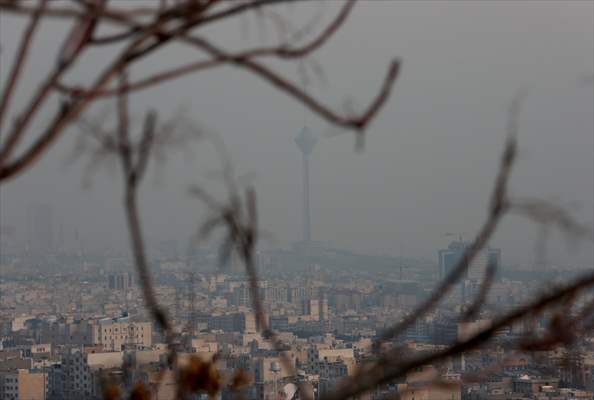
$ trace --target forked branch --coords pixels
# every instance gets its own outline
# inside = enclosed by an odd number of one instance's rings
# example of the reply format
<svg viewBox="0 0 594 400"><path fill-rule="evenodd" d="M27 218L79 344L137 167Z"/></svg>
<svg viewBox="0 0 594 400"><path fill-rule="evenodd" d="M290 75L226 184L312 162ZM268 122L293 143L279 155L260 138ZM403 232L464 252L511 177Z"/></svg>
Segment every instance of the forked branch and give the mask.
<svg viewBox="0 0 594 400"><path fill-rule="evenodd" d="M72 121L99 97L107 95L117 95L122 88L109 89L110 82L121 72L173 41L179 41L193 46L210 57L206 60L159 73L128 85L125 90L139 90L183 75L226 64L239 66L259 76L280 90L307 106L311 111L333 124L363 132L387 100L400 68L400 61L394 60L391 64L378 93L361 115L344 115L323 104L274 70L254 60L259 57L273 56L283 59L302 59L325 44L345 22L353 7L354 0L345 3L336 17L315 38L300 46L295 46L285 43L269 48L257 48L236 53L226 52L205 38L190 35L190 31L248 12L288 1L286 0L258 0L238 3L217 9L218 1L198 2L190 0L162 3L160 7L133 9L118 8L105 1L81 1L83 10L57 6L33 8L24 2L0 0L0 9L14 13L33 14L35 18L48 17L69 18L75 20L74 28L65 41L56 67L45 79L20 116L12 131L8 133L0 151L0 183L16 176L34 164L57 139ZM85 88L64 84L62 78L85 48L98 43L106 44L125 44L124 49L101 72L90 87ZM70 96L55 113L48 126L19 154L14 156L15 149L28 131L27 127L55 89ZM97 38L94 33L102 23L114 24L127 29L107 38ZM10 94L18 79L16 72L6 93ZM8 104L10 96L3 96L2 102Z"/></svg>

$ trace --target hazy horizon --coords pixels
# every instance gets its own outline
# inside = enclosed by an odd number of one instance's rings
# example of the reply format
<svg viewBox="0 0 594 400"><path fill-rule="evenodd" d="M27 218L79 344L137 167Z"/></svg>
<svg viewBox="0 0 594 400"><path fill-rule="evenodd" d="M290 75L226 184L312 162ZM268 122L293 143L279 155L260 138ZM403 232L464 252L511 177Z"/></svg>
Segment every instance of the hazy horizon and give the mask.
<svg viewBox="0 0 594 400"><path fill-rule="evenodd" d="M165 120L184 106L193 120L223 137L239 174L249 174L257 191L263 230L273 238L262 246L283 245L301 239L301 157L293 140L305 123L320 137L311 159L312 238L356 251L435 259L437 250L453 239L446 232L464 232L467 240L481 227L505 138L506 109L517 90L530 87L520 118L519 157L511 182L511 197L543 198L569 206L580 221L591 227L594 219L594 2L397 2L360 2L341 31L313 57L326 72L324 82L313 76L309 90L329 105L339 107L349 97L362 109L377 91L390 58L401 57L404 65L389 102L368 130L364 152L355 151L352 133L339 134L296 102L258 78L238 69L224 68L185 77L132 95L132 109L139 119L147 108L155 108ZM19 177L1 186L0 223L17 227L19 237L26 233L26 210L31 203L44 203L53 206L55 227L64 224L66 235L78 230L87 247L128 249L128 238L121 205L122 187L117 168L98 168L87 188L81 183L87 159L68 163L78 132L71 128L39 163ZM150 173L142 187L141 205L148 241L175 239L184 247L204 216L202 205L188 194L188 185L202 182L209 189L220 185L208 177L208 172L219 168L210 146L204 141L193 143L192 158L177 149L169 155L163 168ZM507 216L490 244L502 249L504 264L531 264L539 228L522 217ZM53 59L46 59L48 50L65 27L57 23L43 24L9 115L22 108ZM274 41L273 29L261 34L252 20L216 27L210 37L231 48ZM564 236L554 233L549 239L547 255L549 264L593 265L594 248L591 242L568 247ZM0 14L0 83L4 83L24 18ZM180 46L153 55L130 73L133 79L192 60ZM86 53L67 82L86 83L85 77L102 65L105 49ZM300 5L278 9L306 21L316 8ZM300 81L294 64L273 63L289 76ZM324 21L333 17L338 3L324 3ZM36 130L51 116L49 107L34 121Z"/></svg>

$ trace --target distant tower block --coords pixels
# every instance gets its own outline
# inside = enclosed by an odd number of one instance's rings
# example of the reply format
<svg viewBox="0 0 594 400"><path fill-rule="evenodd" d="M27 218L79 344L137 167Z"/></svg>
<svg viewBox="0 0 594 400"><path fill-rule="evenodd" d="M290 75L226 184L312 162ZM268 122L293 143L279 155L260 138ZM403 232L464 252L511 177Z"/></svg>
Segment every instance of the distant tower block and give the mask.
<svg viewBox="0 0 594 400"><path fill-rule="evenodd" d="M295 141L299 148L302 154L303 166L303 238L303 242L310 242L311 238L310 207L309 173L309 158L317 141L308 127L304 127L296 138Z"/></svg>

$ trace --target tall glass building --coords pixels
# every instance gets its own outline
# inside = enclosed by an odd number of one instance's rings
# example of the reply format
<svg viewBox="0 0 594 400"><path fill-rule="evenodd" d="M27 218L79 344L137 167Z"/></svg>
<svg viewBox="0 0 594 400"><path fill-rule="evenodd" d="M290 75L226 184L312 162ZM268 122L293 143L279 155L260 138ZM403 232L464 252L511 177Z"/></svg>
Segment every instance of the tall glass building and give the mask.
<svg viewBox="0 0 594 400"><path fill-rule="evenodd" d="M471 244L470 242L460 241L454 241L449 244L447 249L438 250L438 261L439 275L440 279L444 279L458 264L462 258L466 250ZM492 263L495 267L499 267L501 263L501 249L486 247L479 252L465 273L464 278L472 280L480 280L484 274L488 265Z"/></svg>

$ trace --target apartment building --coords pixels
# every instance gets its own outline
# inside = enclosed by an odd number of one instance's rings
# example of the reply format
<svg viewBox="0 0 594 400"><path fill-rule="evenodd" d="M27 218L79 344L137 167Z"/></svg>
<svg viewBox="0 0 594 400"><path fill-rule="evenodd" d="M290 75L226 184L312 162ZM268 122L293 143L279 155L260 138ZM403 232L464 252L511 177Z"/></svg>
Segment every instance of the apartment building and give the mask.
<svg viewBox="0 0 594 400"><path fill-rule="evenodd" d="M35 371L24 369L19 369L5 372L0 372L0 399L5 400L45 400L46 396L47 378L47 374L41 371Z"/></svg>
<svg viewBox="0 0 594 400"><path fill-rule="evenodd" d="M213 315L208 317L208 330L218 330L226 332L232 332L251 333L256 332L256 323L254 314L250 312L246 313L241 312L239 313L231 313L219 315Z"/></svg>
<svg viewBox="0 0 594 400"><path fill-rule="evenodd" d="M93 326L91 336L92 345L102 345L105 351L121 351L125 346L148 347L152 346L152 324L149 322L132 322L127 319L117 319L108 318L100 320Z"/></svg>
<svg viewBox="0 0 594 400"><path fill-rule="evenodd" d="M87 353L74 348L71 351L63 356L61 364L54 365L49 371L48 388L48 399L80 400L97 398L101 393L101 389L100 385L103 372L114 368L121 368L123 364L124 352L92 353Z"/></svg>

